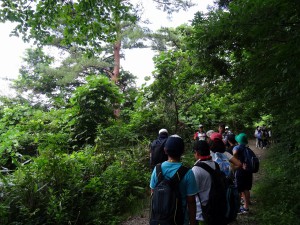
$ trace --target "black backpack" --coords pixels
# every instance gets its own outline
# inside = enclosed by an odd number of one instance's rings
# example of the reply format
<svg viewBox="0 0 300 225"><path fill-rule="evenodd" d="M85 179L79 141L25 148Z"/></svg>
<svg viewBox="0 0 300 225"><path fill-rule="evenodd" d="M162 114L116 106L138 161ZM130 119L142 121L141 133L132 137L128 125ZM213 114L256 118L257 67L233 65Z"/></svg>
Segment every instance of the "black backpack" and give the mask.
<svg viewBox="0 0 300 225"><path fill-rule="evenodd" d="M165 161L169 158L168 157L165 153L164 150L164 148L167 138L163 140L159 140L159 139L154 142L156 143L151 146L151 156L150 163L152 168L154 168L156 165Z"/></svg>
<svg viewBox="0 0 300 225"><path fill-rule="evenodd" d="M184 214L182 206L182 202L180 193L179 188L179 184L189 169L188 167L182 166L178 169L174 176L170 180L164 179L161 168L161 163L156 166L156 173L158 180L157 184L153 191L151 196L150 215L150 225L180 225L184 224Z"/></svg>
<svg viewBox="0 0 300 225"><path fill-rule="evenodd" d="M223 225L228 224L228 218L226 218L227 208L227 204L226 195L228 187L228 181L224 173L220 169L217 163L215 161L216 170L212 169L209 165L200 161L195 165L204 169L210 174L211 178L211 186L209 194L208 203L204 206L201 201L200 195L198 195L201 205L202 213L204 220L207 225Z"/></svg>
<svg viewBox="0 0 300 225"><path fill-rule="evenodd" d="M257 173L259 170L259 160L258 158L253 151L249 147L245 147L243 150L243 154L242 163L246 163L246 170L252 173Z"/></svg>
<svg viewBox="0 0 300 225"><path fill-rule="evenodd" d="M226 189L226 211L225 215L227 223L229 223L235 220L236 220L240 207L240 196L237 188L233 181L229 181L228 187Z"/></svg>

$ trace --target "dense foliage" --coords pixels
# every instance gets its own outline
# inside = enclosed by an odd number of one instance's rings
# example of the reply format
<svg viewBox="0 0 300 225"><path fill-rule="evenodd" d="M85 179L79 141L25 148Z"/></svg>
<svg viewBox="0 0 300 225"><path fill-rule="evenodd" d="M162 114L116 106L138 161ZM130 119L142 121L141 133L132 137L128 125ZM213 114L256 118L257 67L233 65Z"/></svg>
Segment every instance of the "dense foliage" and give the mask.
<svg viewBox="0 0 300 225"><path fill-rule="evenodd" d="M183 137L189 151L192 135L199 123L204 123L207 129L217 129L218 123L225 122L234 132L247 131L252 137L255 126L265 124L272 129L275 142L263 167L266 172L265 179L256 187L261 209L259 213L261 224L297 224L300 214L299 181L299 93L300 87L298 70L300 7L296 0L257 0L217 1L219 5L206 14L199 13L195 15L192 26L183 25L176 28L163 28L151 36L152 47L160 52L155 58L154 83L137 89L134 84L135 77L127 71L121 71L118 82L112 82L106 72L112 70L112 58L107 59L102 43L115 44L116 25L137 19L131 12L133 6L127 1L37 1L37 5L29 5L30 1L3 1L0 17L2 21L8 20L18 22L16 31L36 40L42 45L58 38L70 54L60 65L54 68L53 64L57 59L47 56L41 48L27 50L18 80L13 84L19 94L13 98L1 97L0 122L0 165L2 169L0 176L0 208L1 224L118 224L125 214L143 206L143 200L148 198L149 166L148 148L150 141L156 138L158 130L163 127ZM183 159L185 164L192 165L193 159L186 153ZM164 1L188 6L190 1ZM174 10L175 5L165 4L165 11ZM85 53L90 51L99 53L92 56ZM102 5L103 12L95 10ZM108 23L112 16L115 23ZM86 16L80 21L83 12ZM162 2L156 1L159 7Z"/></svg>
<svg viewBox="0 0 300 225"><path fill-rule="evenodd" d="M275 138L279 143L270 154L270 160L266 167L268 173L260 188L259 198L264 199L261 207L260 218L262 224L295 224L299 219L300 212L299 197L299 170L299 151L300 145L299 132L300 94L298 62L299 54L300 6L297 0L282 0L278 1L268 0L242 0L229 2L226 10L216 10L205 16L199 13L194 20L194 33L191 44L197 58L197 65L202 68L206 68L209 73L203 75L199 77L211 80L221 79L232 84L232 93L242 93L239 114L245 114L252 103L260 114L271 115L272 121L270 121ZM290 194L287 197L287 189ZM254 116L253 112L249 116Z"/></svg>

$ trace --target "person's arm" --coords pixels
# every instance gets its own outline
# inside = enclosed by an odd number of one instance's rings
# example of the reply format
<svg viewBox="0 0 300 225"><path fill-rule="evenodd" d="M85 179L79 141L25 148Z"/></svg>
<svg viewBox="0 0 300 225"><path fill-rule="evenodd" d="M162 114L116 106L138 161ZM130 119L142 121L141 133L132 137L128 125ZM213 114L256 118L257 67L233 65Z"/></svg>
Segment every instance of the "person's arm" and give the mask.
<svg viewBox="0 0 300 225"><path fill-rule="evenodd" d="M237 160L238 158L238 150L234 148L233 151L233 155ZM242 163L242 167L240 168L246 169L246 164L244 163Z"/></svg>
<svg viewBox="0 0 300 225"><path fill-rule="evenodd" d="M241 164L240 160L238 160L234 155L229 161L232 163L235 169L243 167L242 166L242 162Z"/></svg>
<svg viewBox="0 0 300 225"><path fill-rule="evenodd" d="M238 151L234 146L233 151L233 156L238 159Z"/></svg>
<svg viewBox="0 0 300 225"><path fill-rule="evenodd" d="M196 140L198 135L198 132L196 132L195 134L194 132L193 140Z"/></svg>
<svg viewBox="0 0 300 225"><path fill-rule="evenodd" d="M187 196L186 201L187 199L187 204L188 208L189 216L190 225L196 225L196 204L195 195L191 196Z"/></svg>

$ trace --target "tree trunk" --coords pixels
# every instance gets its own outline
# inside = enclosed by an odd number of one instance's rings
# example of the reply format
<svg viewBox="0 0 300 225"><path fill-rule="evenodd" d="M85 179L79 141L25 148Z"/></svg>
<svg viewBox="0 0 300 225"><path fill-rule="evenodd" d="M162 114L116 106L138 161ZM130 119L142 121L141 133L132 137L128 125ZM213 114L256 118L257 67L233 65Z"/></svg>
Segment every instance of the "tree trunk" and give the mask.
<svg viewBox="0 0 300 225"><path fill-rule="evenodd" d="M115 42L114 47L114 69L111 78L112 82L114 82L116 84L118 80L120 71L120 59L121 41L119 40ZM116 106L116 109L114 111L114 115L118 118L120 115L120 110L119 106Z"/></svg>
<svg viewBox="0 0 300 225"><path fill-rule="evenodd" d="M121 45L121 41L116 41L114 45L114 68L113 73L111 79L113 82L117 83L119 77L120 69L120 55Z"/></svg>

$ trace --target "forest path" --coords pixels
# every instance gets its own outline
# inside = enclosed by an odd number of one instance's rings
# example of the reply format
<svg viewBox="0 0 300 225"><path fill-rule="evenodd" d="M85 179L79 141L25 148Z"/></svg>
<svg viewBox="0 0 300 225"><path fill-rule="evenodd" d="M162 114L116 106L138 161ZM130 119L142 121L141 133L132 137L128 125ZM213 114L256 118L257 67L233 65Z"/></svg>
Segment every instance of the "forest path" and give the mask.
<svg viewBox="0 0 300 225"><path fill-rule="evenodd" d="M229 224L232 225L257 225L259 224L256 220L255 212L257 211L256 206L256 202L260 200L256 199L255 192L251 190L251 200L252 204L250 207L250 212L246 214L238 215L237 220ZM123 225L149 225L149 208L147 208L139 215L137 215L130 218L126 221L120 224ZM256 148L255 144L255 140L250 140L249 142L249 146L255 153L260 160L261 161L263 160L266 154L267 149L262 149ZM253 185L255 186L256 182L262 177L263 173L264 172L260 170L259 172L254 174L254 178Z"/></svg>

